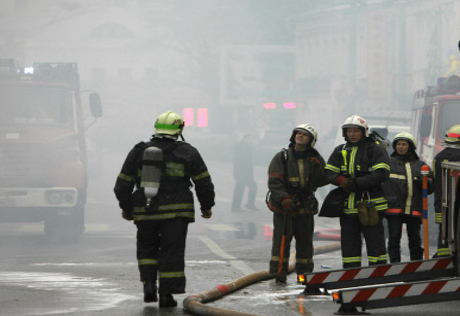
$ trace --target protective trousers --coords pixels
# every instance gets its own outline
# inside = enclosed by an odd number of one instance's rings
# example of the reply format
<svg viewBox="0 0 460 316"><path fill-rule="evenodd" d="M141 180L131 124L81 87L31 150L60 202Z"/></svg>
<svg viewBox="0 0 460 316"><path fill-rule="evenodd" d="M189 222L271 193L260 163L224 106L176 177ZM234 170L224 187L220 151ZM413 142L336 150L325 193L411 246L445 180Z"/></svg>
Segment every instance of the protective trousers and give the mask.
<svg viewBox="0 0 460 316"><path fill-rule="evenodd" d="M438 225L438 238L437 251L435 255L434 254L434 258L440 257L444 257L451 256L449 245L442 237L442 225L440 222ZM448 236L447 231L445 235Z"/></svg>
<svg viewBox="0 0 460 316"><path fill-rule="evenodd" d="M361 265L362 253L362 243L361 234L363 235L365 240L369 265L381 264L385 264L387 260L385 244L384 229L382 221L382 217L379 213L379 221L377 225L373 226L362 226L357 216L342 215L340 218L341 232L342 264L343 268L360 267Z"/></svg>
<svg viewBox="0 0 460 316"><path fill-rule="evenodd" d="M291 217L292 227L292 235L296 241L296 263L295 270L298 275L313 271L314 265L312 257L313 257L313 243L314 221L314 216L307 214L303 214L296 217ZM270 274L277 274L279 265L281 245L282 238L284 227L284 214L274 213L273 220L274 229L270 265ZM286 239L284 251L283 263L283 267L282 271L287 274L289 262L291 239Z"/></svg>
<svg viewBox="0 0 460 316"><path fill-rule="evenodd" d="M185 253L186 239L188 228L188 222L180 217L167 220L151 221L137 221L137 258L141 281L156 281L159 274L159 294L170 294L185 293L185 288L186 282L184 268L185 270Z"/></svg>
<svg viewBox="0 0 460 316"><path fill-rule="evenodd" d="M388 240L388 252L389 258L391 263L396 262L401 262L401 249L400 245L402 234L402 227L404 221L406 224L407 232L410 254L410 260L423 260L423 249L421 246L421 237L420 233L421 229L421 223L420 219L413 217L404 217L397 215L393 216L388 216L386 217L388 224L389 239Z"/></svg>

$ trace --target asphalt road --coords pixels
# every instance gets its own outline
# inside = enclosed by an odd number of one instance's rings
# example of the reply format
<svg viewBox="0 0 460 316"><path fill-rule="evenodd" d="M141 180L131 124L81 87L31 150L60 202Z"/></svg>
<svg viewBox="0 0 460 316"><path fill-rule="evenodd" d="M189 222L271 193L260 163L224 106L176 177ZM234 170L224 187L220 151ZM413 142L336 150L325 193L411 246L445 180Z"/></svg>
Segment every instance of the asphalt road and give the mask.
<svg viewBox="0 0 460 316"><path fill-rule="evenodd" d="M271 213L265 208L266 170L262 167L255 167L259 189L257 205L261 210L232 213L230 207L233 184L230 164L221 162L207 162L216 185L217 201L213 216L209 221L197 216L197 222L190 225L186 257L187 293L175 296L179 303L179 307L159 310L157 303L144 304L135 257L135 227L122 219L112 192L114 182L124 158L107 154L104 158L103 169L90 179L90 192L86 212L87 230L78 244L68 245L47 241L43 234L43 223L28 223L0 224L0 315L191 315L182 309L182 302L188 296L214 288L255 272L266 271L270 257L271 237ZM272 280L262 281L225 296L206 305L237 311L261 315L333 315L340 307L328 296L307 297L301 294L305 287L296 283L294 275L290 275L286 285L278 285ZM416 306L371 310L372 315L458 315L460 301ZM341 266L340 251L335 251L315 256L315 271L321 271L321 265L337 269ZM317 229L338 228L338 222L333 219L317 219ZM315 241L315 247L329 244L333 241ZM403 257L407 258L407 249L403 249Z"/></svg>

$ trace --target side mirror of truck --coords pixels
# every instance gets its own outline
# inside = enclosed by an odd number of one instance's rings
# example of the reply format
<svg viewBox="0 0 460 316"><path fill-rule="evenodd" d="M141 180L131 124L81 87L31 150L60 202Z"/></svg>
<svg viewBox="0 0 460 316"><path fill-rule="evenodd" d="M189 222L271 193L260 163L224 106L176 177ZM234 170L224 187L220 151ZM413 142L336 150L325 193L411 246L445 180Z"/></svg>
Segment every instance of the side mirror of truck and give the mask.
<svg viewBox="0 0 460 316"><path fill-rule="evenodd" d="M89 96L89 101L91 112L94 118L98 118L102 117L102 107L100 97L98 93L91 93Z"/></svg>
<svg viewBox="0 0 460 316"><path fill-rule="evenodd" d="M423 137L429 137L429 136L431 132L432 116L429 114L422 114L422 116L420 126L420 136Z"/></svg>

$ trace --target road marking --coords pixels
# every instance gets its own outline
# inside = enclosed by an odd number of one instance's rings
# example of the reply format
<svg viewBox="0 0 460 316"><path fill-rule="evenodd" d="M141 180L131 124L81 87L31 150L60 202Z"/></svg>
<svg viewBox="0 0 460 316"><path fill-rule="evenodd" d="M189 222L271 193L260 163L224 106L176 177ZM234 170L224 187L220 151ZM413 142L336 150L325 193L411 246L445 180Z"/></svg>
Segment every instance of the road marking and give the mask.
<svg viewBox="0 0 460 316"><path fill-rule="evenodd" d="M20 232L26 232L33 233L42 232L44 228L43 229L43 224L42 222L40 223L36 223L22 224L17 227L17 231ZM95 232L108 231L109 229L109 225L107 224L85 224L85 232Z"/></svg>
<svg viewBox="0 0 460 316"><path fill-rule="evenodd" d="M19 227L18 227L17 231L22 233L27 232L35 233L44 231L43 230L43 225L42 223L40 224L24 224Z"/></svg>
<svg viewBox="0 0 460 316"><path fill-rule="evenodd" d="M230 263L236 268L245 274L252 274L256 272L248 266L241 260L237 260L237 257L231 255L222 250L216 243L209 238L207 237L199 236L199 239L214 253L220 257L226 259L230 260Z"/></svg>
<svg viewBox="0 0 460 316"><path fill-rule="evenodd" d="M240 230L236 228L229 225L223 224L204 224L202 225L214 231L238 231Z"/></svg>
<svg viewBox="0 0 460 316"><path fill-rule="evenodd" d="M48 292L52 290L62 294L49 300L47 306L42 306L40 314L45 315L58 314L83 314L87 311L96 310L100 311L114 308L123 302L139 299L135 296L121 292L120 286L108 279L87 277L80 277L69 273L57 272L35 272L13 271L0 272L0 283L2 283L2 287L10 285L15 287L19 286L26 289L30 289L44 293ZM9 311L17 311L16 307L2 306L2 312L10 315L17 314Z"/></svg>
<svg viewBox="0 0 460 316"><path fill-rule="evenodd" d="M85 231L108 231L109 229L109 225L107 224L85 224Z"/></svg>
<svg viewBox="0 0 460 316"><path fill-rule="evenodd" d="M232 202L232 198L230 198L219 196L220 197L216 197L215 200L217 202L223 202L228 203ZM265 204L265 197L256 197L256 201L263 201Z"/></svg>

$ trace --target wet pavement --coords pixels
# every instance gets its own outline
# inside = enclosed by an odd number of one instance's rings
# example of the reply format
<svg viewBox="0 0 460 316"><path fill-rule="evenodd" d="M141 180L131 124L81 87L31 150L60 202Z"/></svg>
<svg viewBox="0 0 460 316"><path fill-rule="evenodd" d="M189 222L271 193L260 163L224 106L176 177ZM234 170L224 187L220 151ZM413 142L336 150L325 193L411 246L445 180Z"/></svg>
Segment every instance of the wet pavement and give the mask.
<svg viewBox="0 0 460 316"><path fill-rule="evenodd" d="M265 208L264 201L266 181L265 168L256 167L259 190L257 204L259 211L230 212L230 198L232 191L231 164L210 162L209 167L215 180L217 195L217 202L212 219L207 220L197 217L196 223L190 225L186 257L187 293L174 296L179 304L177 308L159 309L157 303L145 304L142 299L142 290L135 258L135 226L121 219L119 210L112 193L114 174L106 171L91 181L90 194L86 211L87 230L78 244L68 245L47 241L43 234L43 223L0 224L0 315L81 315L85 316L102 315L192 315L182 309L182 301L190 295L206 291L253 273L267 270L270 256L272 225L270 212ZM205 305L236 311L262 315L333 315L340 307L328 296L306 296L302 294L304 286L297 284L294 275L289 275L287 284L276 284L273 279L252 284ZM371 311L372 315L458 315L459 302L442 303ZM314 256L316 272L323 270L321 266L339 270L341 265L340 250ZM316 218L316 229L338 228L338 220ZM104 166L118 170L121 162L110 160ZM315 248L335 241L315 241ZM407 258L408 252L404 249L402 258Z"/></svg>

